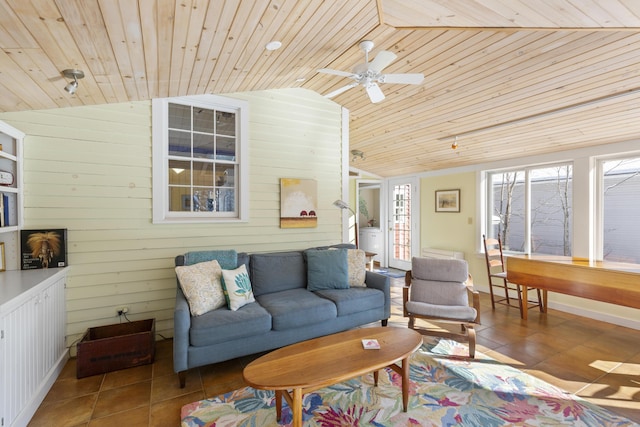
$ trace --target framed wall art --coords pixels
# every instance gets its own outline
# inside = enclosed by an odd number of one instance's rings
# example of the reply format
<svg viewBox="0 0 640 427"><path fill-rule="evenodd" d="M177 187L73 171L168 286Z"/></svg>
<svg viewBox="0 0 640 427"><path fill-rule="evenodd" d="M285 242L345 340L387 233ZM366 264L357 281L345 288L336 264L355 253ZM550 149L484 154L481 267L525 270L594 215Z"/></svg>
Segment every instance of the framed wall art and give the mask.
<svg viewBox="0 0 640 427"><path fill-rule="evenodd" d="M460 192L459 188L454 190L437 190L435 193L435 212L460 212Z"/></svg>
<svg viewBox="0 0 640 427"><path fill-rule="evenodd" d="M280 228L313 228L317 227L317 182L311 179L281 178L281 201Z"/></svg>
<svg viewBox="0 0 640 427"><path fill-rule="evenodd" d="M20 230L21 250L21 270L42 269L67 266L67 229L46 229L30 230L25 229Z"/></svg>

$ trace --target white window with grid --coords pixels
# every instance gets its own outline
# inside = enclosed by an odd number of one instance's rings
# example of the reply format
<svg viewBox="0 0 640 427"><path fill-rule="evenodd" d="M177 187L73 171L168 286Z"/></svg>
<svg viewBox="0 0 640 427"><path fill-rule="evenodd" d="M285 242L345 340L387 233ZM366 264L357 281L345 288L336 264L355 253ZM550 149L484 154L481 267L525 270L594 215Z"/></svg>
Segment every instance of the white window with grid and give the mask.
<svg viewBox="0 0 640 427"><path fill-rule="evenodd" d="M153 223L174 222L205 222L246 221L248 217L248 142L248 105L245 101L210 95L157 99L153 100Z"/></svg>

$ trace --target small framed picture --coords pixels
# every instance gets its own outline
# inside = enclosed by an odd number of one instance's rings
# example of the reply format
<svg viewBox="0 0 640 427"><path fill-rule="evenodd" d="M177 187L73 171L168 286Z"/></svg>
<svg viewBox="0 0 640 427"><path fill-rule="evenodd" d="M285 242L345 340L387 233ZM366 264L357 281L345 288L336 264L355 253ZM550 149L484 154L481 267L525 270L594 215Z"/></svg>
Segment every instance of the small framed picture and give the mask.
<svg viewBox="0 0 640 427"><path fill-rule="evenodd" d="M435 193L435 212L460 212L460 189L454 190L437 190Z"/></svg>
<svg viewBox="0 0 640 427"><path fill-rule="evenodd" d="M6 269L5 253L5 249L4 242L0 242L0 271L5 271Z"/></svg>
<svg viewBox="0 0 640 427"><path fill-rule="evenodd" d="M42 269L67 266L67 229L38 229L34 230L20 229L21 253L21 270Z"/></svg>

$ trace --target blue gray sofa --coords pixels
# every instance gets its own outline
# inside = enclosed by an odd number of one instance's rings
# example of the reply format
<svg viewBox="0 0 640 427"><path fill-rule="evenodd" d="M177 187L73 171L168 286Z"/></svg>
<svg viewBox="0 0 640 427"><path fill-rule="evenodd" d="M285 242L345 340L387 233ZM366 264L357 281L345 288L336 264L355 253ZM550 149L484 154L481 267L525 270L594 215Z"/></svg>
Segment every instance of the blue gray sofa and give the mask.
<svg viewBox="0 0 640 427"><path fill-rule="evenodd" d="M342 331L380 320L385 327L390 316L390 281L388 277L366 270L365 286L311 291L307 289L307 265L304 251L296 251L252 254L238 253L235 267L228 260L218 259L221 251L199 251L177 256L175 260L176 266L189 265L217 258L223 269L232 269L244 264L248 271L255 300L235 311L222 307L198 316L192 316L186 299L178 282L174 315L174 335L173 339L174 371L178 374L181 388L185 386L187 370L197 367L277 348L301 341ZM346 245L335 245L342 248Z"/></svg>

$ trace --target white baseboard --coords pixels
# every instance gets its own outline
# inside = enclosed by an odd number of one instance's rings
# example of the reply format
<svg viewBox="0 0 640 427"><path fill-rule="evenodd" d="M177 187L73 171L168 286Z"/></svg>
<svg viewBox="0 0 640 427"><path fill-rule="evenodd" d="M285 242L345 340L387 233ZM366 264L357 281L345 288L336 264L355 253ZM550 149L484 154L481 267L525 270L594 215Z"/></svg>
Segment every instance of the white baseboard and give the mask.
<svg viewBox="0 0 640 427"><path fill-rule="evenodd" d="M640 330L640 321L621 317L599 312L597 311L589 310L574 306L555 302L548 302L548 306L553 309L589 318L633 329Z"/></svg>
<svg viewBox="0 0 640 427"><path fill-rule="evenodd" d="M615 315L592 310L577 306L560 302L548 301L548 307L552 309L577 315L584 317L601 321L633 329L640 330L640 320L636 320L624 317L617 316ZM482 285L474 285L474 288L481 292L489 294L488 286ZM549 293L550 297L553 294Z"/></svg>

